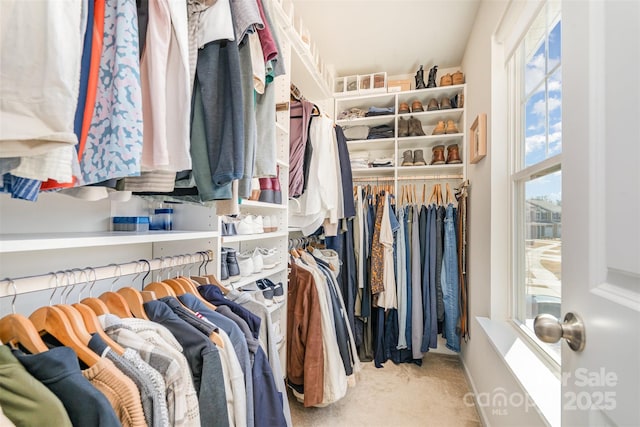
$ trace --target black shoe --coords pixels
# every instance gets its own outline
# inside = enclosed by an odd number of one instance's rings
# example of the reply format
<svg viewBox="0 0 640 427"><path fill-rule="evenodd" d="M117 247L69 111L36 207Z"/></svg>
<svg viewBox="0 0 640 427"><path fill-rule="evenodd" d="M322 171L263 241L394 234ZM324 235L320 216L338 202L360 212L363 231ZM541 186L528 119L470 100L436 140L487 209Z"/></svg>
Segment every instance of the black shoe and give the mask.
<svg viewBox="0 0 640 427"><path fill-rule="evenodd" d="M236 250L232 248L224 248L227 252L226 258L229 277L235 277L240 275L240 271L236 256Z"/></svg>

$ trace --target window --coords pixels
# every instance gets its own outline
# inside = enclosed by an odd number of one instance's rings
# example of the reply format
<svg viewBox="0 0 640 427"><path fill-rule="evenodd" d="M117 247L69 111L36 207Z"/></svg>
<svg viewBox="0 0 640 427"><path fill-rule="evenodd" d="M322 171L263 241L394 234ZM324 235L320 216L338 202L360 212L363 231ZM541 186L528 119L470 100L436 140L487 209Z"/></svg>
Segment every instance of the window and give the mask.
<svg viewBox="0 0 640 427"><path fill-rule="evenodd" d="M510 136L512 152L511 183L513 206L511 229L513 239L512 264L513 286L513 318L532 339L556 362L560 362L560 343L550 345L540 342L533 333L533 321L537 314L548 313L560 318L561 290L561 247L562 181L561 164L562 156L561 25L559 2L547 2L533 22L508 63L509 98L512 114L510 120Z"/></svg>

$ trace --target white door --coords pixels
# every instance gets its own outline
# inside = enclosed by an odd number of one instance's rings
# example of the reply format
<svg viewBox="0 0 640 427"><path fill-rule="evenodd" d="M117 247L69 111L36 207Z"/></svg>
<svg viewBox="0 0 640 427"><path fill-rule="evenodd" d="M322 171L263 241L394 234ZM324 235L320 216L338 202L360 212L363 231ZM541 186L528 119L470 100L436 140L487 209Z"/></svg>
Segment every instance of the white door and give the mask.
<svg viewBox="0 0 640 427"><path fill-rule="evenodd" d="M585 323L586 345L582 352L573 352L566 343L562 344L563 401L562 426L618 425L623 426L640 426L640 103L640 1L562 1L563 118L562 267L562 313L577 313Z"/></svg>

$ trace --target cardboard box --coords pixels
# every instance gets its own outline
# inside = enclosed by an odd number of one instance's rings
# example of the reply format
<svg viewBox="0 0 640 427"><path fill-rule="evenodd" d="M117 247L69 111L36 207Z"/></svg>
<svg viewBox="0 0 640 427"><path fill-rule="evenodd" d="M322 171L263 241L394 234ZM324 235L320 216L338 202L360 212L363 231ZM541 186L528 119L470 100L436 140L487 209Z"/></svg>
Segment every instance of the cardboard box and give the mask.
<svg viewBox="0 0 640 427"><path fill-rule="evenodd" d="M389 80L387 83L387 91L390 92L400 92L407 91L411 90L411 80L407 79L402 79L404 80Z"/></svg>

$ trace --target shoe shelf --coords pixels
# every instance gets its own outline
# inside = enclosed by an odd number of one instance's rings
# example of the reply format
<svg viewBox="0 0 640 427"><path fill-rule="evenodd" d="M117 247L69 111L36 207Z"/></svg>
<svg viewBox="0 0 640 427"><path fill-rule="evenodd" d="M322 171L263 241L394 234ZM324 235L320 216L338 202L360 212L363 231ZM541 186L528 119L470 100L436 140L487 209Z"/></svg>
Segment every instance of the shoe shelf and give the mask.
<svg viewBox="0 0 640 427"><path fill-rule="evenodd" d="M408 137L398 138L398 148L400 159L402 155L402 151L408 149L431 148L437 145L447 145L451 143L456 143L460 144L464 138L464 134L458 132L457 134L429 135L414 137Z"/></svg>
<svg viewBox="0 0 640 427"><path fill-rule="evenodd" d="M439 87L422 89L402 92L398 92L398 103L406 102L410 105L414 100L420 100L423 104L426 110L426 104L430 99L435 98L438 100L443 96L451 97L463 91L465 87L465 83L460 85L440 86Z"/></svg>
<svg viewBox="0 0 640 427"><path fill-rule="evenodd" d="M406 113L398 114L398 117L402 117L404 119L411 117L418 119L424 124L431 124L435 125L438 121L442 120L443 121L452 120L457 123L459 122L463 114L464 110L463 108L457 108L455 109L450 109L427 111L412 113Z"/></svg>
<svg viewBox="0 0 640 427"><path fill-rule="evenodd" d="M242 235L222 236L221 239L223 244L237 242L241 242L258 240L276 238L284 237L288 236L288 231L278 231L274 232L262 233Z"/></svg>
<svg viewBox="0 0 640 427"><path fill-rule="evenodd" d="M228 279L220 282L224 285L230 287L234 289L238 289L250 284L260 279L265 278L271 277L285 271L287 267L286 262L281 262L281 263L270 269L265 269L259 273L255 273L245 277L242 277L238 280L233 282Z"/></svg>
<svg viewBox="0 0 640 427"><path fill-rule="evenodd" d="M157 231L135 232L110 232L105 232L58 233L18 234L4 234L0 236L0 253L21 252L60 249L85 248L101 246L128 245L162 242L168 242L180 240L213 239L219 236L218 231Z"/></svg>
<svg viewBox="0 0 640 427"><path fill-rule="evenodd" d="M366 111L369 107L373 106L381 108L385 108L395 106L396 93L382 93L382 94L360 95L349 97L344 97L336 98L336 104L340 106L340 109L335 109L336 116L340 114L343 111L353 108L358 108Z"/></svg>
<svg viewBox="0 0 640 427"><path fill-rule="evenodd" d="M240 207L250 207L260 209L286 210L288 206L281 204L271 203L256 201L245 199L240 199Z"/></svg>

